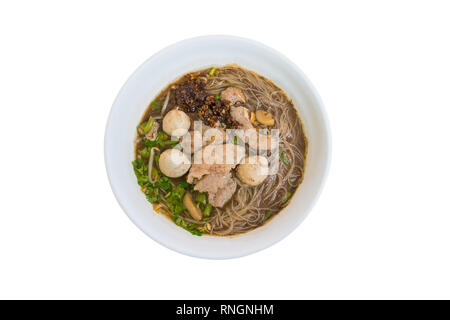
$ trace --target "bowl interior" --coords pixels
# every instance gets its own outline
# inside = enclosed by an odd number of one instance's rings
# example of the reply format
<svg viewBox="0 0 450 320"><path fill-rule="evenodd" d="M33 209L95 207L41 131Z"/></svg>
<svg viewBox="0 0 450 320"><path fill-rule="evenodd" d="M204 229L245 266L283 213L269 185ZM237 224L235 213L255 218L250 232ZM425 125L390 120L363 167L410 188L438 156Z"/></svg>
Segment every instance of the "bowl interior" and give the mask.
<svg viewBox="0 0 450 320"><path fill-rule="evenodd" d="M320 99L302 72L286 58L277 52L259 43L247 39L225 36L209 36L186 40L173 45L159 52L140 66L124 85L117 97L112 108L106 131L105 142L105 158L108 174L113 191L123 209L134 223L151 238L169 248L184 254L199 257L217 259L231 258L246 255L265 248L280 240L296 228L307 215L319 194L327 172L330 155L330 146L328 126ZM304 180L287 207L267 224L245 234L233 237L194 236L178 227L162 215L153 212L151 204L147 201L137 185L132 167L134 142L136 131L136 126L149 103L166 85L188 72L208 67L224 65L234 63L254 71L271 80L286 92L293 101L300 114L309 143Z"/></svg>

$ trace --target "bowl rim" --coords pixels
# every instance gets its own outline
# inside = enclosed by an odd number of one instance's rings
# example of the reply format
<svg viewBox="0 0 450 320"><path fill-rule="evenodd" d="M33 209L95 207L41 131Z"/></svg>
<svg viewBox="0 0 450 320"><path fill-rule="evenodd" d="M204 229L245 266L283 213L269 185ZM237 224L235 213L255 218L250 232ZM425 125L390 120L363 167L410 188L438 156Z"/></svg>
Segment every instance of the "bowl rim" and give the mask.
<svg viewBox="0 0 450 320"><path fill-rule="evenodd" d="M285 238L293 232L306 218L310 213L320 197L323 191L330 169L332 154L332 148L331 129L328 117L322 100L316 89L310 80L304 73L295 63L280 52L256 40L238 36L221 34L217 35L206 35L188 38L171 44L159 50L139 65L127 79L121 87L114 100L109 112L104 132L104 162L109 184L112 190L116 200L129 219L147 236L159 244L180 254L196 258L215 260L220 260L238 258L253 254L272 246ZM145 231L143 227L126 211L123 200L112 181L111 174L111 168L109 164L107 147L108 143L108 135L111 125L111 119L116 103L128 85L142 67L167 51L181 47L187 43L201 41L206 41L211 39L234 40L248 43L248 44L269 52L288 65L302 78L316 102L315 106L322 118L324 131L324 141L326 145L326 157L321 179L317 188L314 196L310 202L308 208L304 213L301 219L296 222L294 227L270 243L257 249L240 254L217 257L213 257L184 251L175 246L163 242Z"/></svg>

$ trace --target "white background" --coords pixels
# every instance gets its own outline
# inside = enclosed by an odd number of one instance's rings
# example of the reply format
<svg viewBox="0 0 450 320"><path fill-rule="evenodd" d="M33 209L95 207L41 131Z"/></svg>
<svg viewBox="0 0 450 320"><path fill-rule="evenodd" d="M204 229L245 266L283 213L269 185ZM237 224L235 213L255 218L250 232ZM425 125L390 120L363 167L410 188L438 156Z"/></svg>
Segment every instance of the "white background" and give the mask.
<svg viewBox="0 0 450 320"><path fill-rule="evenodd" d="M209 1L1 1L0 8L0 138L1 143L0 190L0 298L235 298L450 298L450 143L450 9L448 1ZM329 178L320 200L304 223L282 242L257 254L234 260L210 261L187 257L164 248L140 232L121 210L110 189L103 161L103 138L108 113L115 96L130 74L144 61L158 50L179 40L204 34L229 34L252 38L279 50L299 65L311 80L323 98L332 126L333 156Z"/></svg>

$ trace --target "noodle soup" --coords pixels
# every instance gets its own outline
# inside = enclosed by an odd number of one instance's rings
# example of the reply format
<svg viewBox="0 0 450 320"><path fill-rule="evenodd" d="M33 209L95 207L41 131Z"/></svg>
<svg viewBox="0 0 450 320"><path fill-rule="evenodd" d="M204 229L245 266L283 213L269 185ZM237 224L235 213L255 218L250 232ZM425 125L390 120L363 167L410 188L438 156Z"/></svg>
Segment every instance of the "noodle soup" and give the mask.
<svg viewBox="0 0 450 320"><path fill-rule="evenodd" d="M147 199L158 213L164 214L180 227L198 236L205 234L222 236L235 235L246 232L265 224L289 204L289 200L302 182L307 148L307 141L300 118L290 98L271 81L253 72L235 65L229 65L188 73L169 85L151 102L138 125L133 165L138 183Z"/></svg>

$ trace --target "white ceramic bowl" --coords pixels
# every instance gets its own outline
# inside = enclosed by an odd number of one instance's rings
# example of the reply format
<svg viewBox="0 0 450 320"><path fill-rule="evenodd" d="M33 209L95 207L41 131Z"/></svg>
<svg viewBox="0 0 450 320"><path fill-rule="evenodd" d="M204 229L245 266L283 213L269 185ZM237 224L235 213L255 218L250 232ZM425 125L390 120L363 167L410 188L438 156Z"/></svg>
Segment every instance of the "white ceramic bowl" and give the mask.
<svg viewBox="0 0 450 320"><path fill-rule="evenodd" d="M205 36L182 41L163 49L145 62L132 74L119 93L112 107L106 130L105 141L105 158L107 171L112 189L120 205L134 223L153 240L177 252L196 257L215 259L223 259L244 256L268 247L285 237L301 223L316 202L324 183L330 163L330 134L324 109L321 100L312 85L298 67L280 53L260 43L247 39L229 36ZM224 65L234 63L263 75L281 87L293 101L300 114L309 143L304 180L288 206L267 224L243 235L231 237L194 236L180 228L164 216L155 213L138 186L132 167L134 141L136 133L136 126L149 103L165 86L185 73L208 67Z"/></svg>

